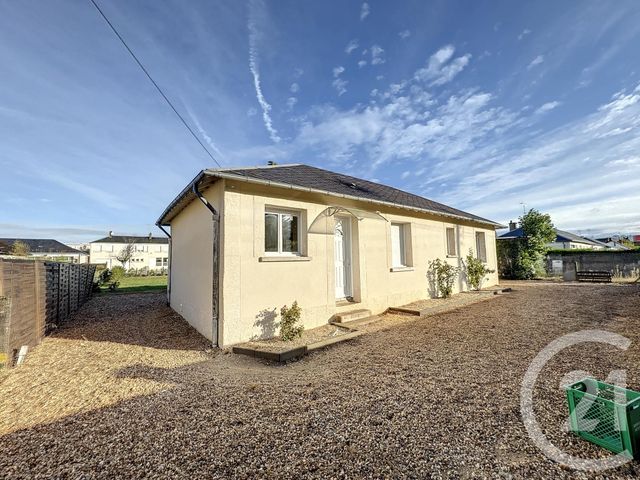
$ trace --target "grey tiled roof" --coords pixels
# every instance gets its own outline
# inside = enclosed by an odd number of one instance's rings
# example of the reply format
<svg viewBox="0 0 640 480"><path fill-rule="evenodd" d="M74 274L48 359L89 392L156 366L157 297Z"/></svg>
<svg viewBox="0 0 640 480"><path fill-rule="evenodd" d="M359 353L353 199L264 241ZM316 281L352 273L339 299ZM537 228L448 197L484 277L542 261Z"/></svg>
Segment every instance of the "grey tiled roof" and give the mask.
<svg viewBox="0 0 640 480"><path fill-rule="evenodd" d="M28 246L31 253L62 253L77 254L84 253L53 239L32 239L10 238L0 238L0 253L7 253L14 242L19 241L23 242Z"/></svg>
<svg viewBox="0 0 640 480"><path fill-rule="evenodd" d="M351 196L374 201L442 213L490 223L494 222L478 216L390 186L330 171L307 165L281 165L264 167L231 169L208 170L212 175L220 174L234 175L253 178L259 180L295 186L328 192L335 194Z"/></svg>
<svg viewBox="0 0 640 480"><path fill-rule="evenodd" d="M131 243L133 244L137 243L152 244L168 244L168 238L162 237L153 237L149 238L149 236L120 236L112 235L114 236L109 236L96 240L90 243L118 243L127 244Z"/></svg>
<svg viewBox="0 0 640 480"><path fill-rule="evenodd" d="M196 177L167 207L158 220L158 225L169 225L171 220L196 197L192 189L195 184L202 191L220 178L236 180L246 180L276 187L292 188L345 197L398 207L422 211L489 224L495 227L501 227L498 223L484 218L396 188L367 180L338 173L303 164L243 168L211 169L202 171Z"/></svg>

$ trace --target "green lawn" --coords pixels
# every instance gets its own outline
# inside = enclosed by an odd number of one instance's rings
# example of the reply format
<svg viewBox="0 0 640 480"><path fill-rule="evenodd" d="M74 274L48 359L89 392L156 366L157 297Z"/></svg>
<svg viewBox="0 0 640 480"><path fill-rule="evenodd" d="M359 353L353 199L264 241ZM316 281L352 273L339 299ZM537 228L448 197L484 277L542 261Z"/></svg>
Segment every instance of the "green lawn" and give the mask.
<svg viewBox="0 0 640 480"><path fill-rule="evenodd" d="M132 276L124 277L120 279L118 288L114 292L110 292L107 285L101 287L101 292L110 293L124 293L131 292L154 291L159 291L166 290L167 286L167 275L163 276L145 276L134 277Z"/></svg>

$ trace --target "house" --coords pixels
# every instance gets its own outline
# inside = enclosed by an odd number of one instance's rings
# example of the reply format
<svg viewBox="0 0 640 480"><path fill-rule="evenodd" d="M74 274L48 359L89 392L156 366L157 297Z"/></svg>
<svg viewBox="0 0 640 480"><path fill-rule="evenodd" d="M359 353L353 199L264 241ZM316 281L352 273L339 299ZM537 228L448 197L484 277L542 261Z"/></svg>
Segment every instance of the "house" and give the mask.
<svg viewBox="0 0 640 480"><path fill-rule="evenodd" d="M107 268L111 268L115 266L122 266L126 269L144 269L156 271L167 271L169 264L169 243L167 238L163 237L155 237L150 234L146 236L115 236L111 230L107 236L89 243L89 254L91 263L100 264L104 264ZM117 258L120 254L128 245L132 245L133 252L130 260L123 265Z"/></svg>
<svg viewBox="0 0 640 480"><path fill-rule="evenodd" d="M607 249L607 245L604 243L599 241L586 238L563 230L555 229L556 235L555 240L547 244L548 248L553 249L579 249L602 250ZM509 224L509 231L498 236L498 240L505 241L522 238L525 236L522 226L518 228L516 223L512 221Z"/></svg>
<svg viewBox="0 0 640 480"><path fill-rule="evenodd" d="M168 296L171 307L215 345L224 346L275 335L279 308L296 300L302 309L305 329L324 325L336 315L354 311L377 314L389 308L428 297L434 291L427 278L428 261L439 258L459 267L470 249L496 272L495 230L500 224L388 186L310 166L298 164L248 168L204 170L170 203L157 221L158 227L171 227L170 262ZM497 273L491 273L485 281L485 286L498 284ZM467 289L461 277L455 286L456 291Z"/></svg>
<svg viewBox="0 0 640 480"><path fill-rule="evenodd" d="M595 240L602 243L607 246L609 250L617 250L624 251L631 250L630 247L621 242L621 238L618 236L614 236L612 237L602 237Z"/></svg>
<svg viewBox="0 0 640 480"><path fill-rule="evenodd" d="M44 259L77 263L88 263L88 255L84 252L77 250L54 239L32 239L10 238L0 238L0 255L10 255L11 250L14 243L19 241L27 245L29 252L28 256Z"/></svg>

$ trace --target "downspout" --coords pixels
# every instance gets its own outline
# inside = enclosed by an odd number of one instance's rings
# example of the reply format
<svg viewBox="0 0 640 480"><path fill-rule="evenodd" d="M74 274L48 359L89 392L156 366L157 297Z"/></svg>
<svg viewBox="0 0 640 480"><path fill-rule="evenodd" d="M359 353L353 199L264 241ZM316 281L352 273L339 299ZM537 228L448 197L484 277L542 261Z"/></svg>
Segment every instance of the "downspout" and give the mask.
<svg viewBox="0 0 640 480"><path fill-rule="evenodd" d="M157 221L156 225L168 238L168 256L169 260L168 269L167 274L168 272L167 287L167 305L171 306L170 305L171 299L171 275L172 253L172 237L162 225Z"/></svg>
<svg viewBox="0 0 640 480"><path fill-rule="evenodd" d="M213 242L212 289L212 342L214 346L218 346L219 342L218 336L219 300L219 274L220 252L220 218L219 214L198 189L197 180L193 182L192 191L209 210L211 212L213 221Z"/></svg>

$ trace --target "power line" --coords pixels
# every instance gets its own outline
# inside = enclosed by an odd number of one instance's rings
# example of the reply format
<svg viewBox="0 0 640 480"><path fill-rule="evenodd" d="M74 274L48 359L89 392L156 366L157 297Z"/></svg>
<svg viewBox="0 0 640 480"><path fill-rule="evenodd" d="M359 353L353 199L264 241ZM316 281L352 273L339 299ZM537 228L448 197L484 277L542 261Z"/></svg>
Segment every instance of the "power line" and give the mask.
<svg viewBox="0 0 640 480"><path fill-rule="evenodd" d="M160 94L193 137L212 160L222 169L221 165L218 161L205 146L165 94L151 76L147 70L133 52L122 37L97 4L95 0L90 0L99 13L120 41Z"/></svg>

